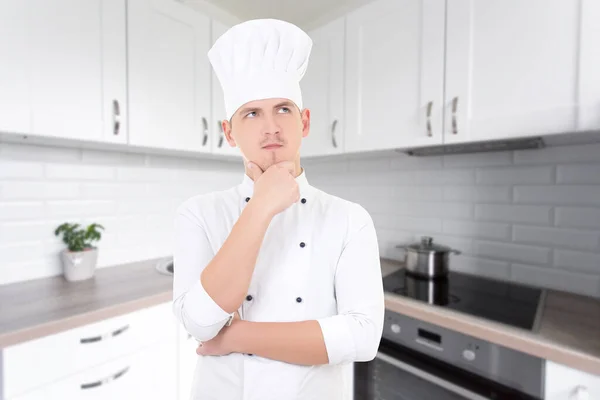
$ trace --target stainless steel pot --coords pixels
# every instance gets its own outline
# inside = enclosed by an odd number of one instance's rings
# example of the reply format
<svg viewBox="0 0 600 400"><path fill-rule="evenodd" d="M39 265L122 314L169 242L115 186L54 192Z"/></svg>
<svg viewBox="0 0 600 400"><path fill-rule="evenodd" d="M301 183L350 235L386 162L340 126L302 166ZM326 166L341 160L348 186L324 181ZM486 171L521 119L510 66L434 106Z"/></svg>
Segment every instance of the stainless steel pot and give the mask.
<svg viewBox="0 0 600 400"><path fill-rule="evenodd" d="M423 236L420 243L396 246L406 250L406 271L411 274L427 278L435 278L447 276L449 269L449 253L460 254L460 251L446 246L434 244L432 238L428 236Z"/></svg>

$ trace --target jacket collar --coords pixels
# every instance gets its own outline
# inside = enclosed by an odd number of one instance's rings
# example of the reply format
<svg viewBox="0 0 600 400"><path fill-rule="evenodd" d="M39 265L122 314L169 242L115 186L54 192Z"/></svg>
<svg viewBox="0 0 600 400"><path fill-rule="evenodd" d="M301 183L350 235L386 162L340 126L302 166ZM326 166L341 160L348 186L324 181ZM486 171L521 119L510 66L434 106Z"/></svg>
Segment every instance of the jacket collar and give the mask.
<svg viewBox="0 0 600 400"><path fill-rule="evenodd" d="M310 195L312 188L307 179L305 169L301 166L301 173L295 179L299 186L300 197L302 198ZM254 182L249 176L244 173L242 182L239 186L241 194L245 200L246 197L252 197L254 189Z"/></svg>

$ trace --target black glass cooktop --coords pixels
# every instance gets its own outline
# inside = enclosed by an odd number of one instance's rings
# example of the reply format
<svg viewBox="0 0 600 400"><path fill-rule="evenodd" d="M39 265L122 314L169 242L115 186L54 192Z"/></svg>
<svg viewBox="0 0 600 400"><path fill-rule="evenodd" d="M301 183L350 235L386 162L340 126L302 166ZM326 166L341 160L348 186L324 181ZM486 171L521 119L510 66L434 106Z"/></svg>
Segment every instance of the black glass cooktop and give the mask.
<svg viewBox="0 0 600 400"><path fill-rule="evenodd" d="M539 302L541 301L542 290L509 282L502 281L451 271L446 278L428 279L411 276L403 269L384 277L383 282L385 291L408 297L475 316L533 331Z"/></svg>

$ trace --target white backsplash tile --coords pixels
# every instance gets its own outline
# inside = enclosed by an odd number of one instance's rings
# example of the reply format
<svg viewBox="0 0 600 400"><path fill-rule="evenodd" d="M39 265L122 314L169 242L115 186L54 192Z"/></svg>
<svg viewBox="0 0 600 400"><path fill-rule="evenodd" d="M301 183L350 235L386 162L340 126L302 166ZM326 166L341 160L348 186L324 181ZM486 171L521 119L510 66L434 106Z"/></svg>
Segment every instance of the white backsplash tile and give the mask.
<svg viewBox="0 0 600 400"><path fill-rule="evenodd" d="M459 249L463 254L452 257L452 269L600 297L600 144L593 144L497 153L483 153L434 157L415 157L389 152L382 156L326 157L303 161L309 181L321 190L361 204L370 212L376 225L381 256L402 259L405 253L397 245L417 242L422 235L432 235L435 242ZM228 188L240 182L243 176L242 162L201 159L3 143L0 150L0 284L60 274L60 263L57 254L63 244L53 236L53 229L64 221L104 223L106 230L100 243L99 268L125 262L170 255L172 246L172 217L177 205L192 195Z"/></svg>
<svg viewBox="0 0 600 400"><path fill-rule="evenodd" d="M548 206L539 206L504 204L475 204L474 216L476 220L527 223L542 225L549 225L552 221L552 208Z"/></svg>
<svg viewBox="0 0 600 400"><path fill-rule="evenodd" d="M589 232L550 227L545 227L523 226L515 225L513 228L513 241L521 243L528 243L546 245L566 248L588 250L594 251L598 249L600 242L600 233L596 232Z"/></svg>
<svg viewBox="0 0 600 400"><path fill-rule="evenodd" d="M60 199L77 199L80 195L80 188L78 182L65 182L39 181L35 182L31 181L7 181L2 184L2 196L4 200L22 200L26 201L31 200Z"/></svg>
<svg viewBox="0 0 600 400"><path fill-rule="evenodd" d="M598 269L600 268L600 255L598 252L594 253L590 252L575 251L559 249L554 249L554 265L557 267L577 271L593 273L598 273Z"/></svg>
<svg viewBox="0 0 600 400"><path fill-rule="evenodd" d="M474 240L473 244L474 250L474 254L499 260L504 260L545 265L549 263L551 252L550 248L539 247L520 244L496 242L479 240Z"/></svg>
<svg viewBox="0 0 600 400"><path fill-rule="evenodd" d="M581 185L557 185L553 186L515 186L514 191L514 198L516 203L543 204L566 205L595 205L600 206L600 185L596 186L589 185L585 186Z"/></svg>
<svg viewBox="0 0 600 400"><path fill-rule="evenodd" d="M92 180L109 181L114 179L116 172L114 167L110 166L82 165L66 164L47 164L45 167L45 176L50 179L83 180Z"/></svg>
<svg viewBox="0 0 600 400"><path fill-rule="evenodd" d="M476 179L478 184L489 185L522 184L545 184L553 182L554 171L553 167L549 166L523 167L512 167L478 169L476 172Z"/></svg>
<svg viewBox="0 0 600 400"><path fill-rule="evenodd" d="M510 225L501 223L476 222L445 219L443 223L443 231L445 234L449 234L457 236L462 236L486 238L499 239L509 239L510 235Z"/></svg>
<svg viewBox="0 0 600 400"><path fill-rule="evenodd" d="M590 165L561 165L557 167L557 183L572 184L595 184L600 185L600 164L594 164Z"/></svg>
<svg viewBox="0 0 600 400"><path fill-rule="evenodd" d="M461 186L453 185L444 187L444 199L450 201L492 202L497 203L509 202L511 199L512 188L509 186L481 186L477 187L473 186Z"/></svg>
<svg viewBox="0 0 600 400"><path fill-rule="evenodd" d="M586 228L600 230L600 208L584 207L557 207L555 220L558 227L571 227Z"/></svg>
<svg viewBox="0 0 600 400"><path fill-rule="evenodd" d="M528 285L541 286L558 290L572 291L576 287L579 294L594 296L598 296L598 291L600 287L600 276L596 275L585 274L555 269L544 266L544 267L521 264L513 264L511 270L511 280Z"/></svg>
<svg viewBox="0 0 600 400"><path fill-rule="evenodd" d="M42 163L37 163L24 161L0 160L0 179L17 179L38 178L42 178L44 174L44 169Z"/></svg>

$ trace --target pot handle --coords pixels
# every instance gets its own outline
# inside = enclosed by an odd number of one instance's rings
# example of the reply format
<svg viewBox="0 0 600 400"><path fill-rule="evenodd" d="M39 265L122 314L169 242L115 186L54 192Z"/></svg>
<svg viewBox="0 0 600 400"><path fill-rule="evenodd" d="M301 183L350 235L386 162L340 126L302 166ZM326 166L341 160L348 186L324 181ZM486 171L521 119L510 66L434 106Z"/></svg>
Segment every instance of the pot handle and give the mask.
<svg viewBox="0 0 600 400"><path fill-rule="evenodd" d="M407 250L409 246L410 245L402 244L400 244L395 246L395 248L397 248ZM462 254L460 250L455 249L451 249L447 251L455 254L458 255Z"/></svg>

